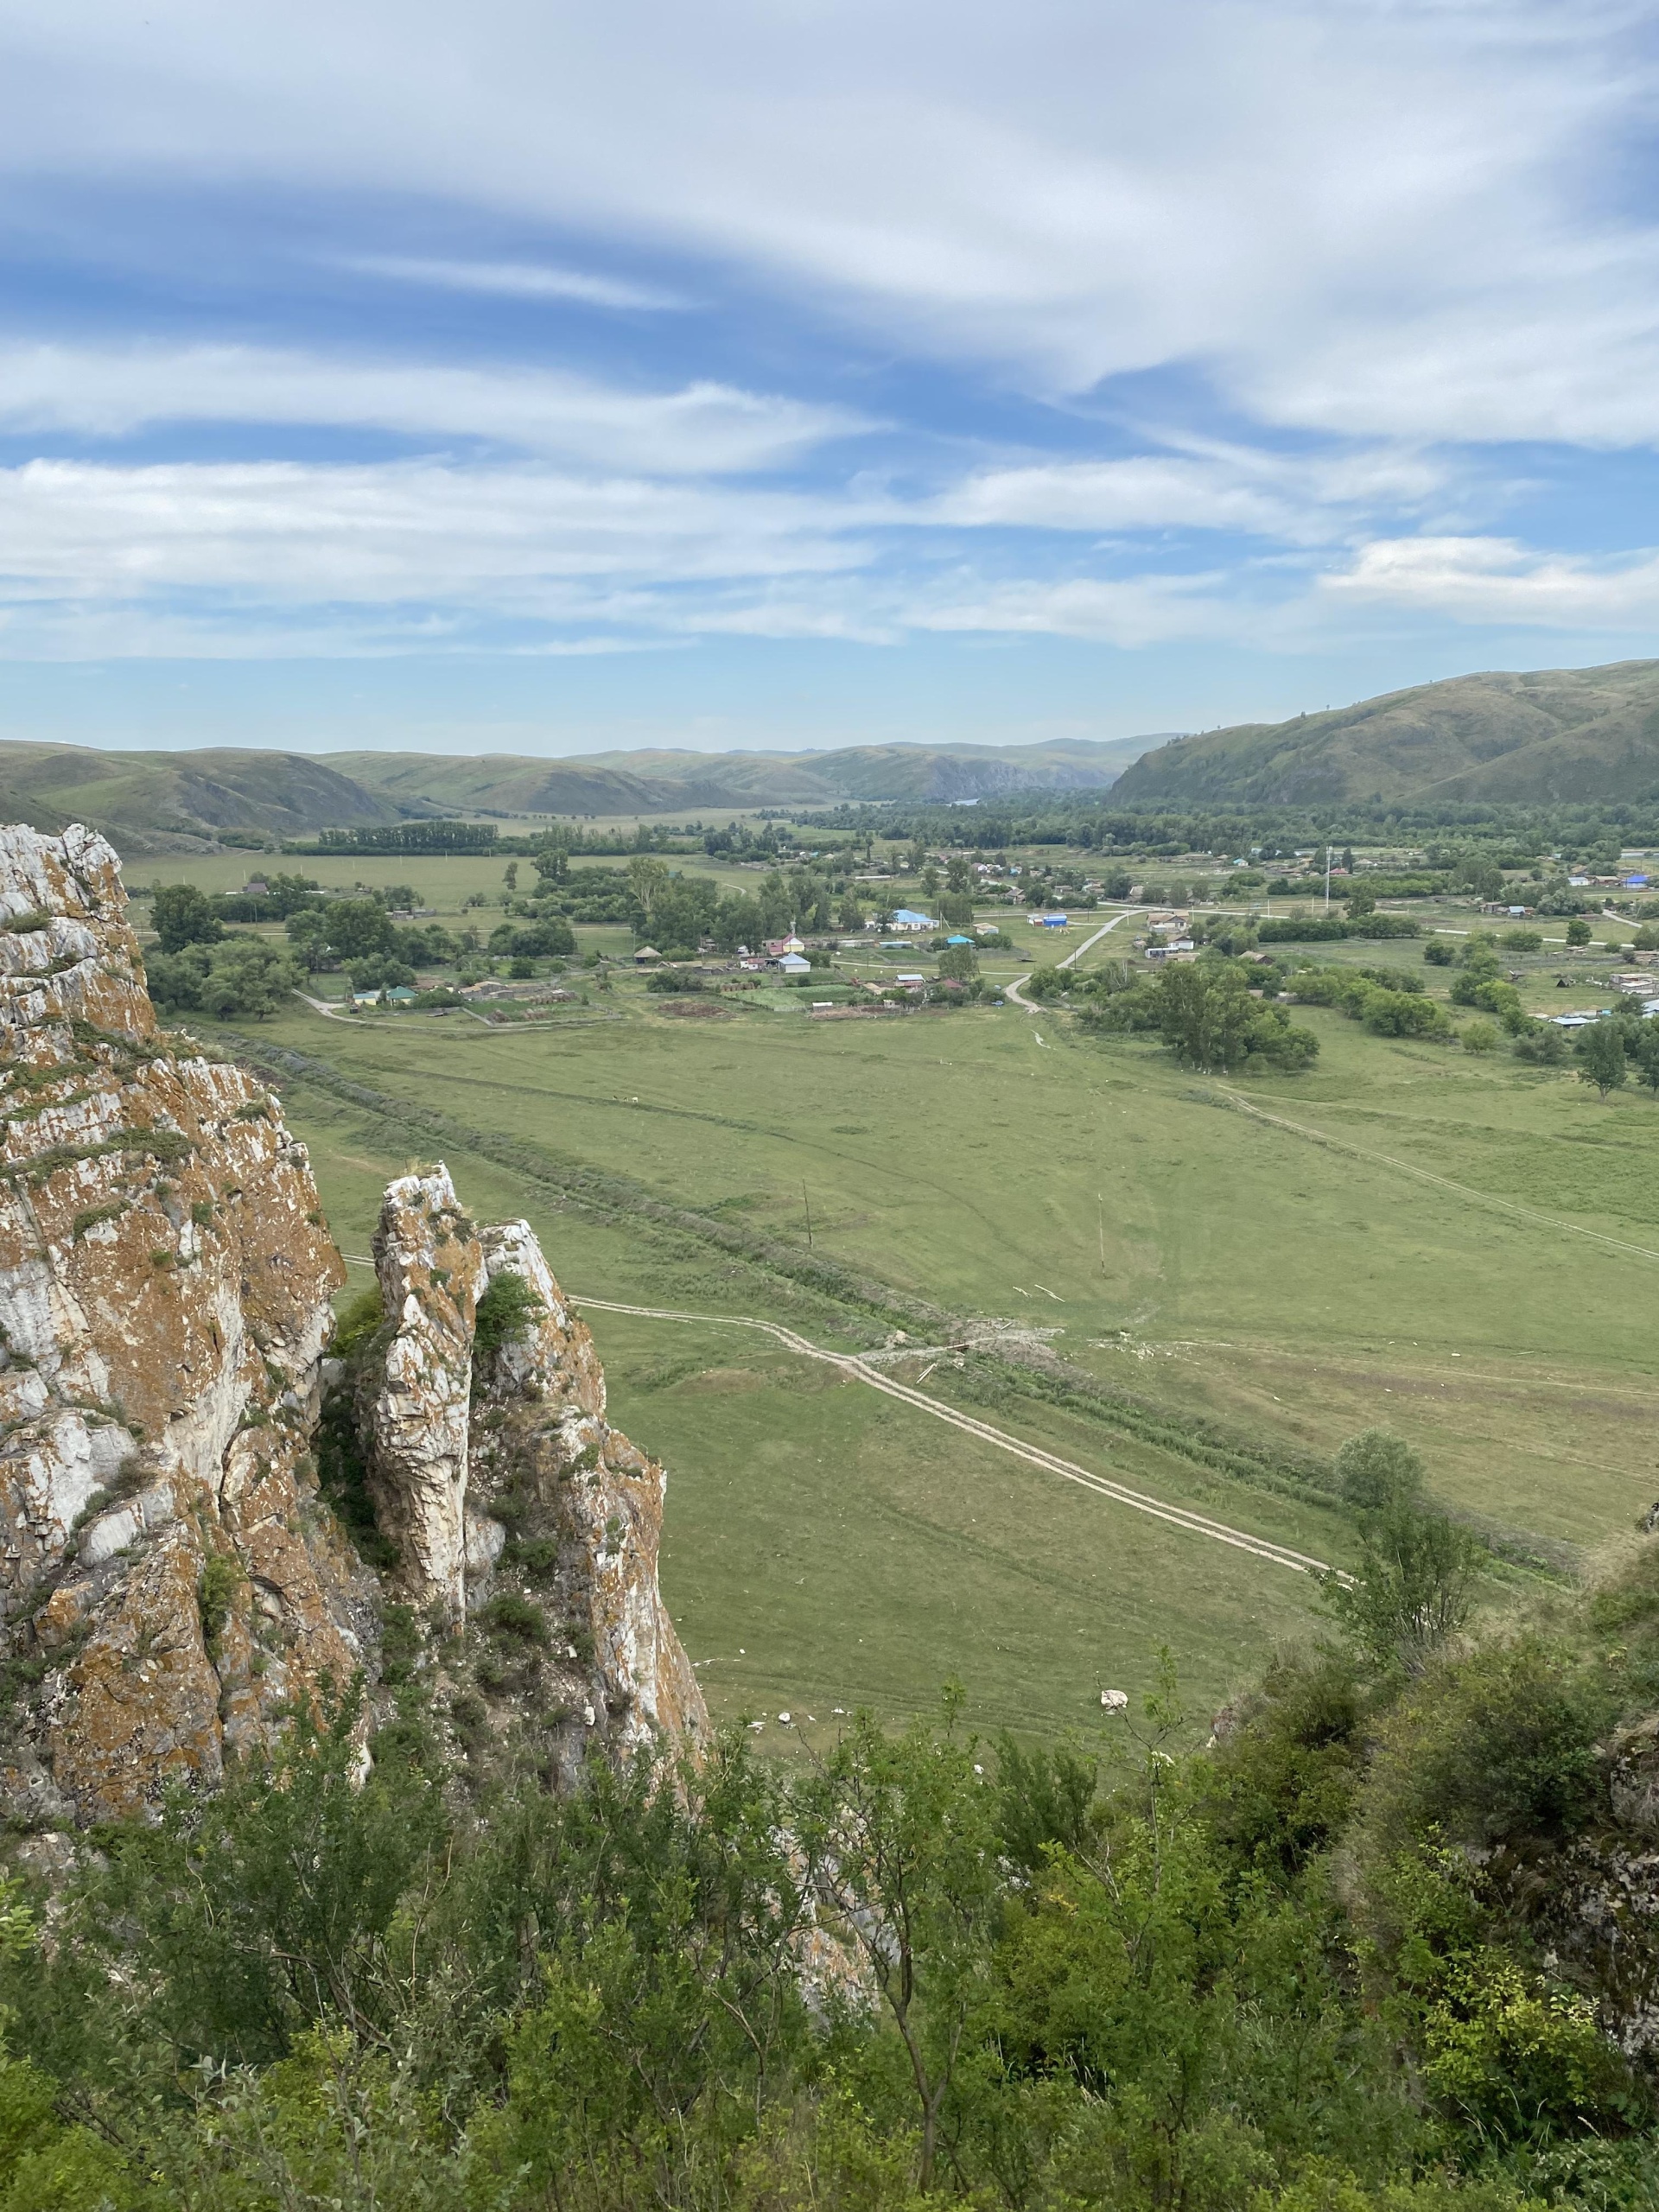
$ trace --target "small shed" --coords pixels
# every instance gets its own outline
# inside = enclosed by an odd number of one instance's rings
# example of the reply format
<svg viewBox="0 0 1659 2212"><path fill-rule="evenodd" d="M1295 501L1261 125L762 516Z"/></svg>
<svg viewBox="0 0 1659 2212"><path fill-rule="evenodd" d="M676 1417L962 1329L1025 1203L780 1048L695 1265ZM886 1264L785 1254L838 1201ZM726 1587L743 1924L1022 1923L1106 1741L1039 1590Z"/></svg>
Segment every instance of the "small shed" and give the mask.
<svg viewBox="0 0 1659 2212"><path fill-rule="evenodd" d="M810 963L798 953L785 953L776 961L775 965L781 973L789 977L804 976L810 974Z"/></svg>
<svg viewBox="0 0 1659 2212"><path fill-rule="evenodd" d="M658 965L662 963L663 956L654 948L647 944L637 950L632 957L635 966Z"/></svg>

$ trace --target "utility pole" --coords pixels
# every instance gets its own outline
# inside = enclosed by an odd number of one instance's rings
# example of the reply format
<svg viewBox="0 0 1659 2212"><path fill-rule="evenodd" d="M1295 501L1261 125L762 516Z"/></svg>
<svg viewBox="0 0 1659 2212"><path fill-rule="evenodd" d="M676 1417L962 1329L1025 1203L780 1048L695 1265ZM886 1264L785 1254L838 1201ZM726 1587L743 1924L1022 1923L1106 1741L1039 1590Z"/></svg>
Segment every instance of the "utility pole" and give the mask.
<svg viewBox="0 0 1659 2212"><path fill-rule="evenodd" d="M1325 909L1327 915L1329 911L1331 894L1332 847L1327 839L1325 878Z"/></svg>
<svg viewBox="0 0 1659 2212"><path fill-rule="evenodd" d="M810 1200L804 1179L803 1179L802 1186L809 1249L812 1248L813 1237L810 1217Z"/></svg>

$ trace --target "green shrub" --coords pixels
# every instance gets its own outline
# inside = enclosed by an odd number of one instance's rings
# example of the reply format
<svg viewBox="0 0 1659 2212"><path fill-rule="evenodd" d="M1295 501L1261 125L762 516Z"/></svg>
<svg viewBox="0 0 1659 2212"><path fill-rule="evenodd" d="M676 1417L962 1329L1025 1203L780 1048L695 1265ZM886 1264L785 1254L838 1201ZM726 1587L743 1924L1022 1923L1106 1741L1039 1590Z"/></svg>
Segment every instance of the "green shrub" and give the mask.
<svg viewBox="0 0 1659 2212"><path fill-rule="evenodd" d="M1599 2030L1594 2004L1583 1994L1551 1987L1503 1954L1491 1953L1452 1972L1446 1995L1431 2009L1426 2022L1424 2079L1427 2088L1480 2139L1524 2145L1569 2130L1598 2132L1620 2124L1631 2103L1630 2068Z"/></svg>
<svg viewBox="0 0 1659 2212"><path fill-rule="evenodd" d="M1516 1057L1531 1064L1553 1067L1563 1066L1570 1056L1570 1047L1566 1033L1549 1021L1534 1020L1516 1034L1514 1049Z"/></svg>
<svg viewBox="0 0 1659 2212"><path fill-rule="evenodd" d="M238 1561L229 1553L215 1553L207 1560L198 1580L198 1605L204 1641L210 1656L216 1655L219 1640L229 1621L234 1600L247 1579Z"/></svg>
<svg viewBox="0 0 1659 2212"><path fill-rule="evenodd" d="M1560 1840L1590 1825L1605 1811L1606 1796L1596 1747L1617 1710L1604 1678L1558 1644L1526 1634L1441 1663L1427 1675L1388 1723L1372 1784L1373 1812L1387 1833L1402 1837L1438 1832L1453 1844L1487 1847L1524 1839Z"/></svg>
<svg viewBox="0 0 1659 2212"><path fill-rule="evenodd" d="M1406 1502L1363 1516L1361 1554L1351 1576L1331 1572L1321 1578L1326 1607L1372 1663L1385 1669L1401 1666L1414 1673L1468 1620L1480 1550L1471 1536L1441 1513L1419 1511Z"/></svg>
<svg viewBox="0 0 1659 2212"><path fill-rule="evenodd" d="M529 1580L542 1582L552 1580L556 1570L560 1548L556 1539L543 1538L527 1541L511 1539L503 1552L503 1563L516 1567Z"/></svg>
<svg viewBox="0 0 1659 2212"><path fill-rule="evenodd" d="M501 1592L484 1605L477 1617L480 1624L491 1631L534 1645L544 1645L550 1640L547 1619L540 1607L514 1592Z"/></svg>
<svg viewBox="0 0 1659 2212"><path fill-rule="evenodd" d="M487 1361L509 1342L529 1332L544 1310L543 1302L525 1278L505 1268L493 1278L476 1306L474 1342L474 1357Z"/></svg>
<svg viewBox="0 0 1659 2212"><path fill-rule="evenodd" d="M385 1316L382 1295L378 1283L353 1294L338 1312L334 1333L329 1349L334 1357L349 1361L360 1353L384 1324Z"/></svg>
<svg viewBox="0 0 1659 2212"><path fill-rule="evenodd" d="M1347 1440L1339 1449L1333 1465L1338 1487L1346 1503L1361 1511L1376 1512L1414 1503L1423 1488L1424 1469L1420 1457L1405 1440L1380 1427L1370 1427Z"/></svg>
<svg viewBox="0 0 1659 2212"><path fill-rule="evenodd" d="M103 1205L84 1210L74 1216L72 1224L72 1242L78 1242L93 1227L118 1218L129 1209L129 1200L117 1199Z"/></svg>
<svg viewBox="0 0 1659 2212"><path fill-rule="evenodd" d="M1332 1842L1348 1818L1360 1773L1364 1709L1354 1667L1344 1654L1282 1654L1269 1665L1260 1691L1245 1701L1195 1775L1195 1803L1215 1844L1240 1870L1257 1870L1289 1880Z"/></svg>

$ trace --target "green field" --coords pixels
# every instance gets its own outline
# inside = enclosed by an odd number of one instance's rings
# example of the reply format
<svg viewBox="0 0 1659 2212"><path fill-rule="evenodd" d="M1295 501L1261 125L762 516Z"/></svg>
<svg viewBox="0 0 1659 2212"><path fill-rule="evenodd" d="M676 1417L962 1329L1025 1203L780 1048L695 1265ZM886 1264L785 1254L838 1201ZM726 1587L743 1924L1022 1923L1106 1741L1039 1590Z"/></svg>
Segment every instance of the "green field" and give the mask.
<svg viewBox="0 0 1659 2212"><path fill-rule="evenodd" d="M1386 1421L1420 1446L1439 1494L1502 1525L1591 1553L1619 1541L1659 1491L1648 1304L1659 1260L1659 1105L1633 1090L1604 1105L1574 1077L1434 1045L1378 1039L1332 1012L1299 1008L1323 1046L1311 1074L1222 1081L1186 1073L1147 1041L1086 1039L1064 1016L997 1007L839 1024L747 1004L702 1021L672 1018L626 977L609 996L610 1020L518 1033L413 1014L350 1025L296 1010L261 1027L258 1041L308 1054L334 1073L280 1082L344 1249L364 1253L385 1176L435 1148L425 1113L448 1116L441 1147L476 1212L528 1212L571 1291L626 1302L785 1319L821 1344L880 1344L892 1322L794 1281L760 1250L822 1255L950 1313L1049 1329L1064 1359L1180 1423L1205 1420L1262 1449L1327 1454L1359 1427ZM1315 1594L1307 1580L1095 1497L745 1332L594 1314L618 1421L671 1468L664 1588L718 1713L913 1708L959 1674L983 1719L1045 1730L1085 1719L1101 1687L1145 1684L1166 1643L1202 1714L1257 1668L1273 1639L1306 1630ZM924 1350L893 1371L1117 1480L1328 1560L1349 1557L1353 1534L1338 1514L1211 1469L1077 1406L1002 1396ZM341 1077L390 1103L374 1111L328 1088ZM1421 963L1412 944L1338 950ZM1276 1127L1237 1109L1240 1098L1296 1125ZM647 1216L646 1200L686 1210L677 1221ZM585 1171L623 1180L585 1195Z"/></svg>

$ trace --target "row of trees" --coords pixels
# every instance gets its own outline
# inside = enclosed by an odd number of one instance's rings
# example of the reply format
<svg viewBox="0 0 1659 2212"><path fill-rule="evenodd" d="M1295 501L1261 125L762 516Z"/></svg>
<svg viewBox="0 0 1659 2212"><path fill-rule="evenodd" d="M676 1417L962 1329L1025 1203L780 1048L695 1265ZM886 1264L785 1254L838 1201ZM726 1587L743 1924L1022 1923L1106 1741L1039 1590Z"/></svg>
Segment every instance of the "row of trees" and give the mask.
<svg viewBox="0 0 1659 2212"><path fill-rule="evenodd" d="M1141 976L1122 963L1108 963L1075 984L1084 1027L1101 1033L1156 1033L1182 1063L1205 1071L1232 1072L1249 1064L1296 1073L1318 1057L1319 1042L1311 1031L1292 1023L1285 1007L1252 994L1254 974L1236 962L1208 956L1194 962L1164 966L1154 977ZM1062 995L1072 981L1058 967L1036 970L1025 988L1039 1000Z"/></svg>
<svg viewBox="0 0 1659 2212"><path fill-rule="evenodd" d="M1353 800L1305 806L1269 804L1191 808L1126 808L1109 792L1076 791L987 801L972 810L925 804L848 805L799 817L803 830L918 840L931 848L976 847L990 849L1066 845L1080 849L1166 859L1187 854L1287 861L1299 849L1322 855L1327 844L1351 854L1355 845L1424 850L1430 867L1472 887L1473 871L1487 866L1505 869L1557 865L1591 874L1611 873L1625 848L1659 846L1659 799L1510 806L1435 800L1397 805Z"/></svg>

